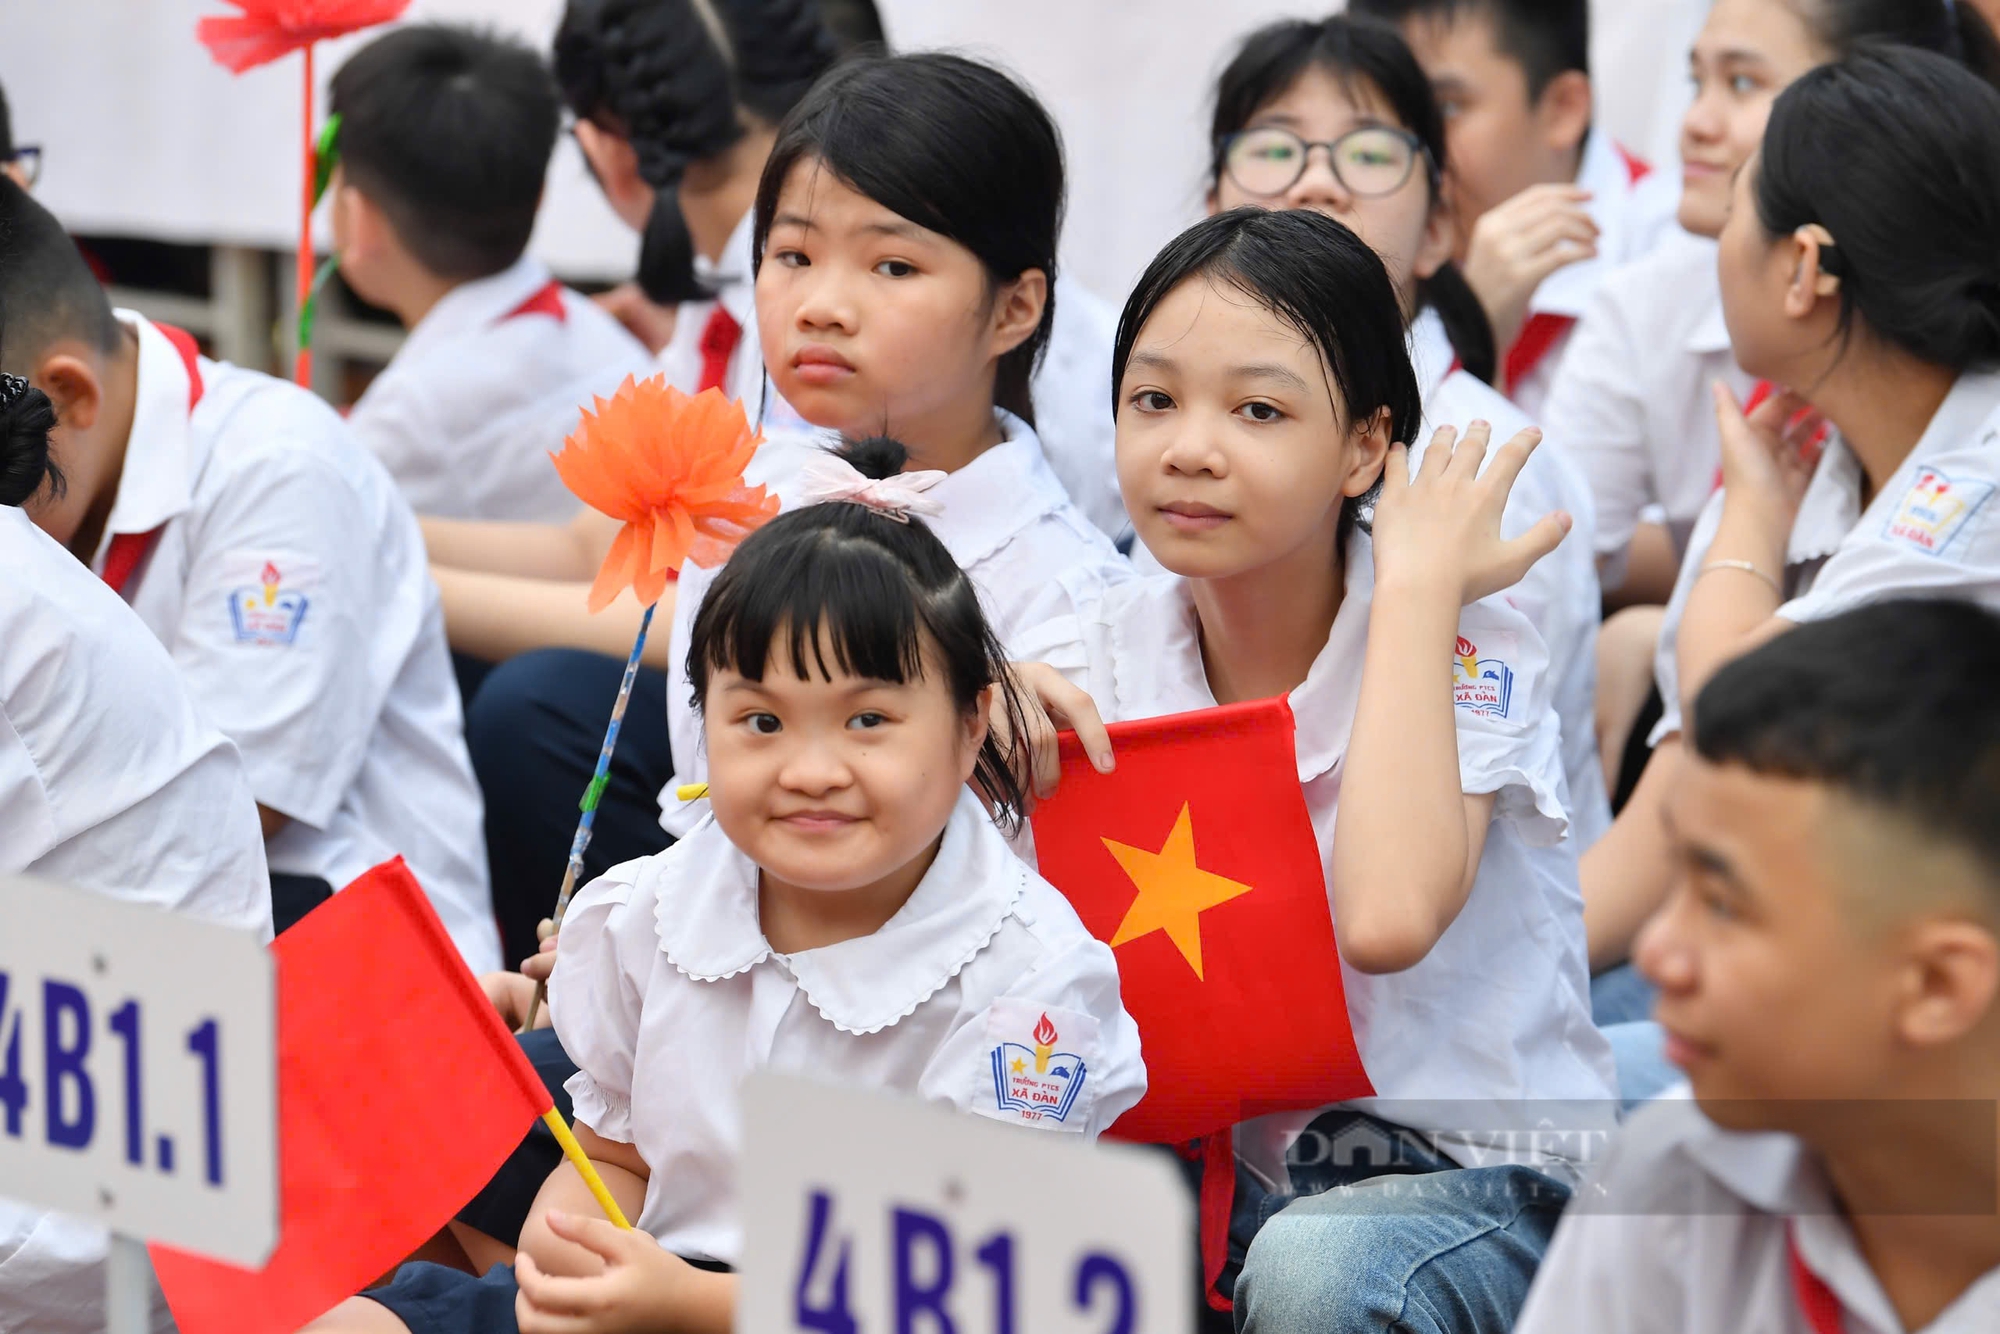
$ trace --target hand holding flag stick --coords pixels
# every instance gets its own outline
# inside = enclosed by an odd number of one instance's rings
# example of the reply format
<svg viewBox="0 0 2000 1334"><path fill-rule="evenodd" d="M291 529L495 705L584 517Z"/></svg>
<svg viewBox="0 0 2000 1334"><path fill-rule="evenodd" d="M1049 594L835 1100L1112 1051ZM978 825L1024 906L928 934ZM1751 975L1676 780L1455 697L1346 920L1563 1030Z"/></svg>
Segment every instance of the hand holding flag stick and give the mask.
<svg viewBox="0 0 2000 1334"><path fill-rule="evenodd" d="M320 39L337 37L399 18L410 0L226 0L240 12L237 16L204 18L197 23L196 34L217 62L236 74L281 58L295 50L302 51L302 217L296 257L296 292L299 326L294 378L301 385L309 384L312 310L316 295L334 269L333 259L315 273L310 219L330 177L335 122L316 141L313 125L314 73L313 44Z"/></svg>
<svg viewBox="0 0 2000 1334"><path fill-rule="evenodd" d="M589 591L588 610L599 612L628 587L647 607L623 674L595 771L579 805L581 813L552 920L557 930L581 875L596 813L657 602L688 559L707 569L721 563L737 542L777 513L778 498L744 483L744 472L762 438L749 427L741 405L714 388L690 398L658 376L637 383L629 375L610 400L598 398L553 460L566 485L589 506L624 523ZM546 992L546 983L538 983L522 1030L532 1029Z"/></svg>

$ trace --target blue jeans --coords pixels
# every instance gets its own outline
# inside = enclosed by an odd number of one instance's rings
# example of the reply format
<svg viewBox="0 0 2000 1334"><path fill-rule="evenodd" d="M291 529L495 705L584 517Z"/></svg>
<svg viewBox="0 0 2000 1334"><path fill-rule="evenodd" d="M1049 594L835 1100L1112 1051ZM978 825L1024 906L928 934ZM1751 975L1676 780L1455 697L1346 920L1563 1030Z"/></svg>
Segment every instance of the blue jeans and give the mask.
<svg viewBox="0 0 2000 1334"><path fill-rule="evenodd" d="M1649 1020L1658 990L1639 972L1635 965L1628 963L1621 964L1593 977L1590 986L1593 1020L1601 1030L1613 1025Z"/></svg>
<svg viewBox="0 0 2000 1334"><path fill-rule="evenodd" d="M1393 1126L1357 1112L1333 1111L1313 1122L1324 1143L1353 1142L1345 1133L1359 1123L1397 1140L1392 1162L1325 1163L1291 1169L1294 1195L1246 1199L1241 1175L1232 1232L1248 1221L1255 1229L1234 1288L1236 1329L1261 1334L1346 1334L1390 1330L1412 1334L1502 1334L1512 1327L1571 1190L1560 1182L1523 1165L1460 1168Z"/></svg>
<svg viewBox="0 0 2000 1334"><path fill-rule="evenodd" d="M494 907L507 962L514 964L537 951L536 923L551 914L560 888L582 798L592 778L625 662L577 649L542 649L523 654L490 669L467 704L466 741L486 805L485 828ZM659 825L658 794L673 774L666 719L666 677L658 671L639 671L600 803L584 865L586 879L622 862L662 851L673 841Z"/></svg>

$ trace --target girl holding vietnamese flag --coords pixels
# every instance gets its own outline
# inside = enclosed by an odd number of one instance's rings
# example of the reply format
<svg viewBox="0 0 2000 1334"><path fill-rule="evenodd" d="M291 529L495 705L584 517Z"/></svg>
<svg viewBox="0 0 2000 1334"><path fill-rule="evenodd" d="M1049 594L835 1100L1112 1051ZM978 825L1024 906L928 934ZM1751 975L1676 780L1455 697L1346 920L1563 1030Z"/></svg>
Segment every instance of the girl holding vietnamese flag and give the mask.
<svg viewBox="0 0 2000 1334"><path fill-rule="evenodd" d="M1226 1290L1234 1282L1239 1329L1504 1328L1517 1308L1590 1142L1614 1123L1611 1053L1590 1019L1575 853L1563 844L1562 770L1546 652L1529 621L1490 595L1511 584L1565 536L1567 515L1550 515L1510 542L1500 538L1502 508L1538 437L1519 433L1478 476L1491 428L1441 429L1416 467L1404 446L1422 414L1395 285L1375 252L1343 225L1315 212L1240 209L1188 230L1154 260L1127 303L1115 351L1118 464L1125 498L1142 541L1175 578L1101 586L1084 571L1059 579L1047 623L1018 643L1019 674L1051 715L1075 727L1100 771L1114 764L1102 724L1286 694L1297 720L1298 770L1322 853L1355 1038L1379 1099L1243 1124ZM1326 1147L1357 1126L1399 1150L1389 1174L1426 1173L1420 1191L1326 1190L1371 1176L1366 1169L1328 1169ZM1056 779L1051 721L1039 719L1035 751L1043 796Z"/></svg>

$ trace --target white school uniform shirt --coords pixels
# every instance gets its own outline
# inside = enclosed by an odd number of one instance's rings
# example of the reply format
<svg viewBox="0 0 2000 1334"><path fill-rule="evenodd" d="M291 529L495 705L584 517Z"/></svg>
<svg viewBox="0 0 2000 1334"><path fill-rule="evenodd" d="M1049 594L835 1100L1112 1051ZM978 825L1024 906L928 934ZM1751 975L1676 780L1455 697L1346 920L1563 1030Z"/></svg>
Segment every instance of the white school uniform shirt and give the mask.
<svg viewBox="0 0 2000 1334"><path fill-rule="evenodd" d="M1643 513L1657 505L1681 551L1717 484L1721 448L1710 385L1720 379L1743 401L1756 382L1736 365L1723 316L1714 242L1682 233L1663 241L1655 253L1621 270L1602 285L1578 325L1542 422L1587 479L1596 504L1596 546L1609 588L1622 582L1625 556Z"/></svg>
<svg viewBox="0 0 2000 1334"><path fill-rule="evenodd" d="M1566 1209L1514 1328L1517 1334L1711 1334L1810 1334L1792 1272L1790 1233L1802 1265L1839 1300L1846 1334L1905 1334L1905 1328L1837 1206L1817 1156L1789 1134L1727 1131L1707 1119L1694 1101L1668 1098L1646 1106L1627 1123ZM2000 1327L2000 1268L1986 1272L1923 1329L1923 1334L1987 1334Z"/></svg>
<svg viewBox="0 0 2000 1334"><path fill-rule="evenodd" d="M1865 508L1860 503L1866 474L1837 431L1831 431L1788 538L1783 603L1774 614L1796 624L1831 617L1866 603L1891 598L1944 598L1973 602L2000 612L2000 518L1994 492L2000 485L2000 372L1962 373L1906 460ZM1722 517L1724 493L1718 492L1702 515L1665 616L1655 658L1655 673L1665 710L1651 737L1654 744L1683 729L1677 654L1678 629ZM1743 573L1709 577L1748 578Z"/></svg>
<svg viewBox="0 0 2000 1334"><path fill-rule="evenodd" d="M1634 158L1602 131L1592 131L1585 139L1575 184L1593 193L1585 208L1599 229L1596 255L1556 270L1541 282L1529 300L1526 317L1572 322L1582 316L1597 292L1607 285L1612 271L1652 252L1666 235L1679 232L1676 215L1681 184ZM1532 419L1542 419L1561 364L1576 332L1572 326L1554 338L1526 372L1507 377L1507 393Z"/></svg>
<svg viewBox="0 0 2000 1334"><path fill-rule="evenodd" d="M1146 1084L1137 1027L1122 1006L1113 954L1084 928L1065 898L1014 855L975 797L965 791L949 816L935 860L904 906L874 934L789 955L774 952L758 925L758 867L709 819L664 853L614 868L579 892L566 918L550 992L552 1022L580 1072L567 1082L577 1120L608 1139L634 1144L651 1173L637 1226L679 1255L738 1263L743 1225L735 1181L741 1144L740 1085L752 1070L776 1069L903 1095L1008 1123L1094 1138L1142 1097ZM1035 1033L1045 1021L1057 1036L1041 1043Z"/></svg>
<svg viewBox="0 0 2000 1334"><path fill-rule="evenodd" d="M597 304L556 282L542 263L526 256L498 274L462 283L443 296L411 331L391 361L356 402L348 419L356 436L383 461L414 509L423 514L466 519L562 522L580 508L550 462L595 395L610 396L628 374L643 378L654 370L648 350Z"/></svg>
<svg viewBox="0 0 2000 1334"><path fill-rule="evenodd" d="M1516 538L1549 513L1564 509L1575 519L1571 534L1501 598L1528 616L1549 651L1552 700L1561 727L1569 832L1579 852L1591 846L1610 825L1611 817L1595 730L1596 640L1601 614L1601 594L1590 537L1594 508L1586 482L1553 441L1546 441L1532 456L1514 486L1503 519L1504 536ZM1515 404L1459 366L1440 316L1426 308L1408 330L1410 354L1422 394L1425 421L1419 436L1418 458L1435 429L1449 424L1462 430L1476 418L1490 422L1495 447L1533 423Z"/></svg>
<svg viewBox="0 0 2000 1334"><path fill-rule="evenodd" d="M1107 537L1081 514L1055 476L1034 429L1010 413L996 412L1005 438L925 493L944 508L924 520L976 587L989 625L1004 647L1040 619L1039 608L1057 575L1080 568L1109 585L1130 578L1132 568ZM678 585L671 632L672 669L668 702L669 735L676 775L661 793L662 827L679 837L707 812L706 800L681 801L676 788L705 781L706 769L701 720L691 701L693 686L685 665L693 622L702 599L720 571L687 566ZM815 450L838 442L825 433L765 444L758 456L783 449L770 480L788 508L797 506L798 466Z"/></svg>
<svg viewBox="0 0 2000 1334"><path fill-rule="evenodd" d="M1565 839L1559 728L1550 705L1547 655L1531 623L1507 605L1488 598L1465 607L1459 623L1456 722L1463 791L1498 794L1478 870L1463 909L1421 962L1400 973L1369 975L1340 964L1355 1039L1378 1098L1347 1104L1425 1134L1439 1151L1465 1166L1517 1162L1569 1177L1615 1122L1615 1080L1609 1046L1591 1020L1582 904L1574 845ZM1020 640L1017 657L1047 663L1089 694L1108 723L1213 707L1189 583L1170 576L1096 587L1081 570L1060 578L1052 619ZM1325 646L1289 700L1296 719L1298 771L1325 870L1329 865L1346 751L1358 703L1373 590L1372 545L1358 531L1348 543L1346 592ZM1267 1180L1282 1181L1282 1153L1315 1112L1264 1117L1239 1129L1238 1153Z"/></svg>
<svg viewBox="0 0 2000 1334"><path fill-rule="evenodd" d="M1054 473L1085 515L1110 538L1119 539L1129 528L1117 480L1110 372L1118 316L1092 293L1067 279L1057 278L1055 315L1047 347L1031 386L1040 441ZM765 373L756 320L752 259L753 215L745 213L715 263L697 256L694 271L717 295L711 300L680 304L673 335L657 360L672 384L690 394L698 390L704 365L700 342L713 312L719 303L742 328L740 339L728 360L722 387L756 423L760 409L766 435L814 429L779 396Z"/></svg>
<svg viewBox="0 0 2000 1334"><path fill-rule="evenodd" d="M199 717L164 650L108 587L14 507L0 508L0 590L0 872L25 874L272 936L270 891L255 803L234 745ZM107 1234L94 1224L0 1200L0 1334L78 1334L102 1329ZM155 1323L170 1329L162 1309Z"/></svg>
<svg viewBox="0 0 2000 1334"><path fill-rule="evenodd" d="M180 348L142 315L120 312L139 340L137 396L122 480L93 568L101 572L118 537L158 531L157 541L123 590L128 603L167 648L201 711L240 748L256 801L290 818L266 846L273 871L321 877L337 890L375 864L402 854L474 972L501 966L485 862L482 800L470 766L440 604L416 518L380 463L354 440L334 410L303 388L225 363L198 358L199 402L189 411L194 378Z"/></svg>

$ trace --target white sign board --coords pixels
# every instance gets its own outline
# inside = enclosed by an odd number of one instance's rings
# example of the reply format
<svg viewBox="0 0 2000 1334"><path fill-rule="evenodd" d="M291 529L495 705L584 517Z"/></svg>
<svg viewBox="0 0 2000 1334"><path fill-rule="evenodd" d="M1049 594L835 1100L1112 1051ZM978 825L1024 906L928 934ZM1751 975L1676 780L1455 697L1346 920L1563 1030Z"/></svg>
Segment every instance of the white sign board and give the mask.
<svg viewBox="0 0 2000 1334"><path fill-rule="evenodd" d="M278 1224L273 964L263 944L246 932L41 881L0 876L0 1196L99 1222L120 1235L158 1241L253 1268L264 1262L275 1244Z"/></svg>
<svg viewBox="0 0 2000 1334"><path fill-rule="evenodd" d="M764 1072L745 1083L741 1190L746 1226L737 1328L745 1334L889 1334L904 1330L959 1334L1189 1334L1196 1304L1193 1209L1188 1190L1164 1153L1117 1145L1088 1146L1073 1134L1018 1128L858 1090L829 1087Z"/></svg>

